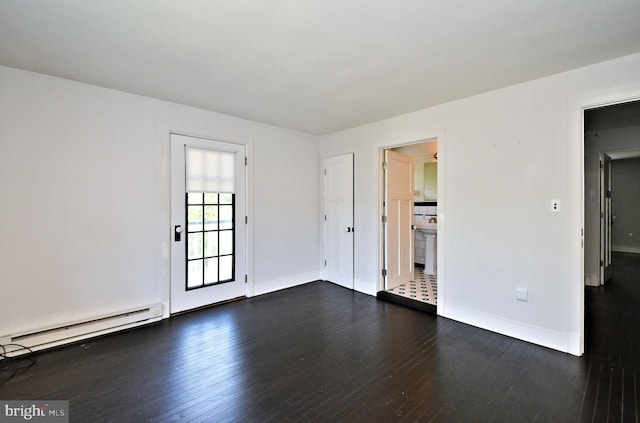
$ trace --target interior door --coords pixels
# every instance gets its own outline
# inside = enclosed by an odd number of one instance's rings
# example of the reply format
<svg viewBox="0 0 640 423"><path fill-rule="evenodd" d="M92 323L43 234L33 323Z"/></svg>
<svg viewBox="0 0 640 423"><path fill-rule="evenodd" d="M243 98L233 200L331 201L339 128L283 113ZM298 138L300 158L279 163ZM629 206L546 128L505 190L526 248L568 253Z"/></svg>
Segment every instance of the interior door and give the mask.
<svg viewBox="0 0 640 423"><path fill-rule="evenodd" d="M384 206L386 221L384 225L385 247L384 251L386 275L385 284L385 289L390 289L414 279L414 181L414 158L389 150L385 150L384 168L385 172Z"/></svg>
<svg viewBox="0 0 640 423"><path fill-rule="evenodd" d="M172 134L171 139L171 266L170 309L174 313L196 308L235 298L245 296L246 264L246 189L245 146L230 143Z"/></svg>
<svg viewBox="0 0 640 423"><path fill-rule="evenodd" d="M325 209L324 220L324 253L325 260L324 267L325 279L353 290L354 248L354 183L353 169L354 157L352 153L339 156L327 158L324 163L324 205Z"/></svg>
<svg viewBox="0 0 640 423"><path fill-rule="evenodd" d="M600 156L600 246L600 284L602 285L611 278L612 271L611 262L611 238L612 212L611 208L612 200L611 169L611 157L605 153L601 153Z"/></svg>

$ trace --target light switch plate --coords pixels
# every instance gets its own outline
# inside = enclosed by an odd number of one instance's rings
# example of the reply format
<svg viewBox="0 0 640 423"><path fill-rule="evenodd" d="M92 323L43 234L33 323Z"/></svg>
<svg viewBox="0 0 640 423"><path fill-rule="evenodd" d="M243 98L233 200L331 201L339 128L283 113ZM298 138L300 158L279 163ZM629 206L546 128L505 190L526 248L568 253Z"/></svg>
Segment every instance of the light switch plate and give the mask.
<svg viewBox="0 0 640 423"><path fill-rule="evenodd" d="M528 289L526 288L516 288L515 293L515 299L519 301L527 302L528 300Z"/></svg>

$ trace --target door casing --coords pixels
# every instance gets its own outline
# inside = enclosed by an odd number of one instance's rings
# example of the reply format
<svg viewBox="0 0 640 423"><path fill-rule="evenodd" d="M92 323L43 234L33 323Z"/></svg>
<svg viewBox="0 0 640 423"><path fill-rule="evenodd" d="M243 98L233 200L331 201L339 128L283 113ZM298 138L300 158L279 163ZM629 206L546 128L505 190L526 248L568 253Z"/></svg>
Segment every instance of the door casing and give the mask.
<svg viewBox="0 0 640 423"><path fill-rule="evenodd" d="M384 174L383 170L384 156L384 150L429 141L438 141L438 168L437 172L438 178L437 186L438 220L438 226L437 249L439 253L437 257L437 266L438 270L437 287L438 292L437 303L437 314L446 316L446 290L447 270L445 266L446 238L446 200L445 185L446 163L446 134L444 129L440 129L415 140L402 142L381 142L375 146L377 153L372 164L377 170L377 240L378 256L374 271L378 276L378 281L376 287L376 292L383 291L385 286L385 277L381 274L384 266L384 231L382 221L384 213L383 203L384 195Z"/></svg>
<svg viewBox="0 0 640 423"><path fill-rule="evenodd" d="M570 235L567 265L569 270L568 278L569 302L566 308L566 321L578 325L567 335L567 351L571 354L580 356L584 353L585 341L585 278L587 274L585 256L585 234L595 229L586 226L585 211L585 199L587 195L585 181L585 127L584 114L586 110L633 101L640 100L640 83L635 85L612 89L569 99L568 104L568 148L569 156L568 167L569 181L568 198L566 211L569 216Z"/></svg>
<svg viewBox="0 0 640 423"><path fill-rule="evenodd" d="M171 194L169 240L171 265L169 287L170 299L169 304L171 313L180 312L251 294L248 290L248 228L247 221L248 211L247 200L248 184L246 160L247 154L247 146L243 144L214 140L206 138L171 133L170 138ZM234 282L219 284L180 293L180 279L185 276L184 264L177 263L176 255L182 250L187 236L184 216L174 211L184 204L184 177L176 179L175 175L183 173L185 168L184 155L179 154L179 150L183 149L185 144L194 147L237 151L236 169L235 258L235 275ZM175 242L174 228L178 225L182 225L183 229L181 242ZM182 195L176 194L179 190L182 186Z"/></svg>

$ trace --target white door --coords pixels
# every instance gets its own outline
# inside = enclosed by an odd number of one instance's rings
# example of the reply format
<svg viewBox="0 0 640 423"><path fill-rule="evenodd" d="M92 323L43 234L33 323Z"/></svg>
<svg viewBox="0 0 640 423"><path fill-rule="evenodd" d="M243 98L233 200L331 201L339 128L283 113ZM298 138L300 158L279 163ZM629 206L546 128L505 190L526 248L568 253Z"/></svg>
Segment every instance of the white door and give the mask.
<svg viewBox="0 0 640 423"><path fill-rule="evenodd" d="M353 154L346 154L340 156L332 157L325 159L324 168L325 173L324 180L324 204L325 210L324 221L324 255L325 259L324 268L324 279L353 290L354 235L353 214L354 179L353 174Z"/></svg>
<svg viewBox="0 0 640 423"><path fill-rule="evenodd" d="M414 220L414 158L389 150L385 150L385 186L384 205L386 220L385 227L385 247L384 251L386 272L385 289L390 289L414 279L414 232L413 228Z"/></svg>
<svg viewBox="0 0 640 423"><path fill-rule="evenodd" d="M246 207L245 146L241 145L173 134L171 138L171 279L170 310L174 313L196 308L239 297L245 296L246 252Z"/></svg>
<svg viewBox="0 0 640 423"><path fill-rule="evenodd" d="M611 157L605 153L601 153L600 156L600 284L602 285L611 278L612 269L611 266L611 237L612 213L611 206L612 202L611 169Z"/></svg>

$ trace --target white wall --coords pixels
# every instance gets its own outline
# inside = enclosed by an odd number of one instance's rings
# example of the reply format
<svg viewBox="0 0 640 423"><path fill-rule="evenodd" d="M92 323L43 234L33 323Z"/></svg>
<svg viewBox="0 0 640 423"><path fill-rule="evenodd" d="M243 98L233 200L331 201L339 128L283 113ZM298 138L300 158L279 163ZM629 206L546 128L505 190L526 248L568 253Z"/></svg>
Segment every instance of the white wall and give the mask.
<svg viewBox="0 0 640 423"><path fill-rule="evenodd" d="M252 181L250 228L253 253L249 269L256 294L318 278L319 232L319 172L316 137L184 106L33 73L0 67L0 245L0 335L8 335L157 302L167 303L169 299L169 131L249 144L250 153L250 173Z"/></svg>
<svg viewBox="0 0 640 423"><path fill-rule="evenodd" d="M356 226L363 229L356 233L356 289L372 294L376 292L380 280L379 237L378 151L379 147L438 137L439 155L439 290L438 313L444 316L577 355L582 351L583 290L580 236L582 221L581 106L611 96L609 91L640 92L640 54L529 82L322 137L320 147L321 155L330 156L353 150L356 158ZM516 287L528 287L529 302L519 302L513 298ZM561 199L562 213L550 213L551 199Z"/></svg>
<svg viewBox="0 0 640 423"><path fill-rule="evenodd" d="M320 249L320 171L322 157L355 152L355 214L356 238L355 289L374 295L379 284L379 182L378 155L380 147L437 137L439 141L439 313L451 318L564 351L579 353L582 345L583 279L579 231L583 222L581 107L640 94L640 54L623 58L442 105L320 138L319 153L316 137L188 107L0 66L0 234L0 281L3 291L0 310L0 336L150 303L168 301L168 211L168 131L247 143L251 153L251 204L254 294L308 281L318 276ZM529 288L528 303L514 301L515 287ZM562 200L562 213L549 213L550 199Z"/></svg>

